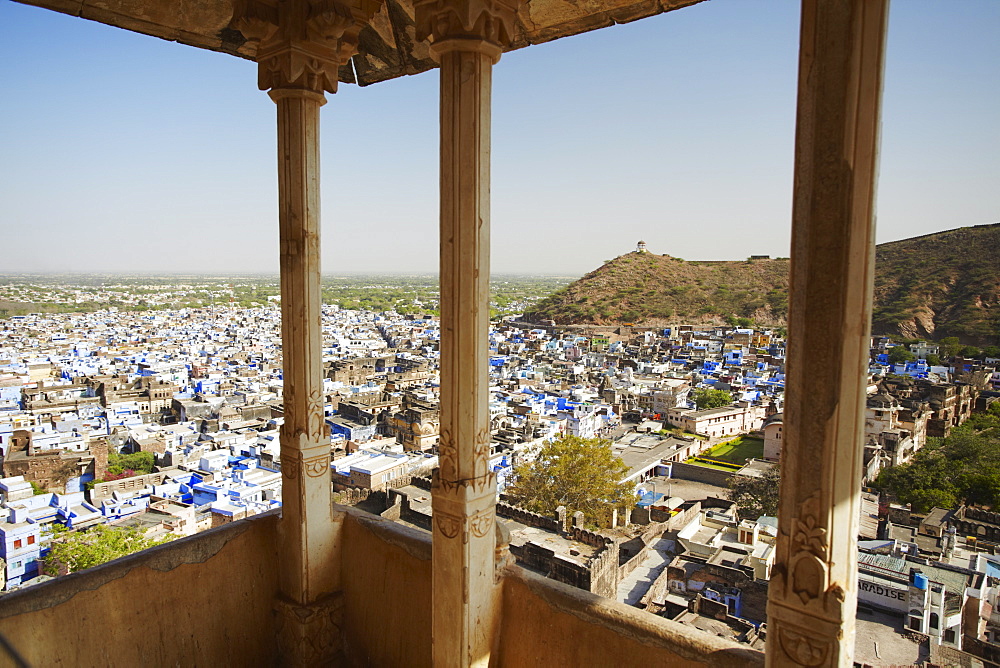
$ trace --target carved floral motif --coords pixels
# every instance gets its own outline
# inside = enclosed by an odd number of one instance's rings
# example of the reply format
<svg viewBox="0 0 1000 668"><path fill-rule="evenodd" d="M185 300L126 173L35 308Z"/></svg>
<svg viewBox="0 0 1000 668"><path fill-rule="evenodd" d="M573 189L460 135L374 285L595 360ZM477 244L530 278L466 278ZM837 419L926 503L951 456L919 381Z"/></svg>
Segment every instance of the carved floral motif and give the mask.
<svg viewBox="0 0 1000 668"><path fill-rule="evenodd" d="M303 470L307 476L313 478L320 477L329 473L330 454L323 454L303 459L301 452L283 452L281 456L281 468L283 476L291 480L297 479Z"/></svg>
<svg viewBox="0 0 1000 668"><path fill-rule="evenodd" d="M314 388L310 393L308 398L307 413L307 430L309 439L315 443L320 443L325 441L325 417L323 407L323 396L318 388Z"/></svg>
<svg viewBox="0 0 1000 668"><path fill-rule="evenodd" d="M808 551L821 558L825 557L827 548L826 528L817 525L814 515L807 515L804 520L798 518L794 520L795 532L793 538L793 549Z"/></svg>
<svg viewBox="0 0 1000 668"><path fill-rule="evenodd" d="M456 480L449 480L440 475L437 481L440 489L447 493L453 493L462 488L470 488L476 492L480 493L492 486L495 479L495 473L491 472L485 475L470 479Z"/></svg>
<svg viewBox="0 0 1000 668"><path fill-rule="evenodd" d="M279 599L275 604L276 629L279 646L282 655L290 659L292 665L329 665L335 658L342 644L341 634L342 600L338 597L331 597L309 605L301 605Z"/></svg>
<svg viewBox="0 0 1000 668"><path fill-rule="evenodd" d="M488 427L484 427L477 432L473 448L474 463L473 468L477 475L483 475L489 471L489 457L490 451L491 433Z"/></svg>
<svg viewBox="0 0 1000 668"><path fill-rule="evenodd" d="M482 511L470 518L470 525L472 532L476 537L481 538L485 537L489 532L493 525L493 513Z"/></svg>
<svg viewBox="0 0 1000 668"><path fill-rule="evenodd" d="M314 478L329 474L330 470L330 455L325 454L304 460L303 465L308 476Z"/></svg>
<svg viewBox="0 0 1000 668"><path fill-rule="evenodd" d="M451 478L455 477L457 470L457 450L450 431L447 427L443 427L440 432L438 444L439 462L440 470L443 478Z"/></svg>
<svg viewBox="0 0 1000 668"><path fill-rule="evenodd" d="M829 642L822 639L810 637L804 634L793 631L783 627L779 633L779 645L787 657L797 664L804 666L819 666L825 664L830 648Z"/></svg>
<svg viewBox="0 0 1000 668"><path fill-rule="evenodd" d="M818 598L824 589L827 578L827 564L814 555L806 553L797 555L793 560L791 583L792 592L798 597L801 602L805 605Z"/></svg>
<svg viewBox="0 0 1000 668"><path fill-rule="evenodd" d="M443 513L439 511L435 511L434 516L437 526L442 535L449 539L455 538L458 534L461 528L462 523L461 518Z"/></svg>
<svg viewBox="0 0 1000 668"><path fill-rule="evenodd" d="M281 468L282 476L290 480L295 480L298 478L300 469L300 459L295 456L287 456L283 454L281 458Z"/></svg>

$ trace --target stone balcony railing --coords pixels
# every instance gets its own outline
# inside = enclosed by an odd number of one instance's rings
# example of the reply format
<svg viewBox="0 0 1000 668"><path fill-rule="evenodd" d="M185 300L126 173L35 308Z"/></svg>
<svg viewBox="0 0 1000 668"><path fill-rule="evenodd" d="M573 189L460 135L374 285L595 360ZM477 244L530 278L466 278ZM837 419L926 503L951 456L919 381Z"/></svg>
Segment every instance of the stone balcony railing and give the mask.
<svg viewBox="0 0 1000 668"><path fill-rule="evenodd" d="M278 592L279 553L276 547L279 516L273 511L0 597L0 633L29 666L256 666L280 664L273 609ZM498 666L553 665L619 666L628 665L709 666L762 666L763 653L508 565L503 572L499 631L491 664ZM431 666L431 535L351 508L338 508L336 519L340 550L342 613L339 627L342 666ZM0 665L19 665L14 655L0 651Z"/></svg>

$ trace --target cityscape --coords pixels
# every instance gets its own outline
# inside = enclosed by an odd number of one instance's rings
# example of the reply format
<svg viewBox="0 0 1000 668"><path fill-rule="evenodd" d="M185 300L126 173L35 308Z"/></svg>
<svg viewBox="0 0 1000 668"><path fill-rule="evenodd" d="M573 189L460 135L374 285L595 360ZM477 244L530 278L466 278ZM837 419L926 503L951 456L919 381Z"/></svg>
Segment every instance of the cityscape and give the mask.
<svg viewBox="0 0 1000 668"><path fill-rule="evenodd" d="M935 667L1000 667L1000 138L997 129L1000 5L993 0L810 0L754 4L739 0L185 0L181 3L23 0L0 3L0 49L8 93L2 100L0 315L0 666L482 666Z"/></svg>
<svg viewBox="0 0 1000 668"><path fill-rule="evenodd" d="M678 323L668 327L531 324L514 312L494 318L489 331L490 468L497 477L497 513L518 564L566 584L759 648L764 647L767 589L774 558L777 471L782 458L786 344L784 328L759 328L744 322L707 326ZM134 538L126 552L106 551L105 560L282 507L280 429L284 419L280 301L273 278L91 279L91 286L9 277L0 290L5 309L0 339L0 448L3 454L1 546L5 592L21 589L97 563L68 537L78 535L111 545L111 531ZM980 433L1000 423L1000 350L918 340L907 344L875 335L871 341L858 555L859 637L873 638L916 663L922 648L916 636L892 633L899 623L940 645L960 647L963 618L998 602L985 582L999 571L1000 524L989 509L1000 495L1000 487L983 493L977 506L970 495L906 499L906 481L894 488L883 472L913 462L930 442L940 448L956 430ZM334 500L422 531L430 530L432 473L439 464L440 329L433 278L397 310L368 311L327 304L322 308L323 402ZM626 487L630 500L615 506L541 506L514 483L547 446L573 439L606 439L621 468L597 472ZM517 292L521 301L503 300L503 308L528 309L563 279L494 280L495 292ZM912 620L913 559L929 587L921 622ZM392 294L410 280L381 277L377 289ZM42 305L49 313L25 313L16 304Z"/></svg>

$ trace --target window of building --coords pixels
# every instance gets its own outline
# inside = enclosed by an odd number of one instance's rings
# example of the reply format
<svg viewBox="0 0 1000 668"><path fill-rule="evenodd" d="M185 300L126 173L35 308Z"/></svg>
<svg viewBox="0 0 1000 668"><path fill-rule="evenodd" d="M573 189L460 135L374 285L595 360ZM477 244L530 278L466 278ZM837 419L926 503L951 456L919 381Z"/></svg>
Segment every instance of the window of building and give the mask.
<svg viewBox="0 0 1000 668"><path fill-rule="evenodd" d="M15 539L14 542L14 549L20 549L22 546L22 540L20 539Z"/></svg>
<svg viewBox="0 0 1000 668"><path fill-rule="evenodd" d="M27 538L27 545L31 545L35 544L37 538L33 535L29 535Z"/></svg>

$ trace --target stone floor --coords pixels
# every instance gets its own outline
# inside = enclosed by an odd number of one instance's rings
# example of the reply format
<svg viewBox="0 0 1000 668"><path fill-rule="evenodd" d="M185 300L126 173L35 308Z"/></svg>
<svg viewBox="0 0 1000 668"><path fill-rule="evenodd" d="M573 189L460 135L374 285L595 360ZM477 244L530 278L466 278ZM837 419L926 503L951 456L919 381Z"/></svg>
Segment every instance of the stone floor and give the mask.
<svg viewBox="0 0 1000 668"><path fill-rule="evenodd" d="M860 608L857 615L854 663L862 665L869 665L875 668L892 668L918 665L928 658L928 650L925 643L919 644L902 636L903 628L902 617Z"/></svg>
<svg viewBox="0 0 1000 668"><path fill-rule="evenodd" d="M700 482L668 478L658 476L650 479L643 485L648 488L652 486L655 492L688 500L702 500L710 497L726 499L728 490L726 488Z"/></svg>
<svg viewBox="0 0 1000 668"><path fill-rule="evenodd" d="M631 605L635 605L648 590L661 572L666 568L673 556L671 551L674 545L672 540L662 538L651 545L639 566L618 584L617 599Z"/></svg>

